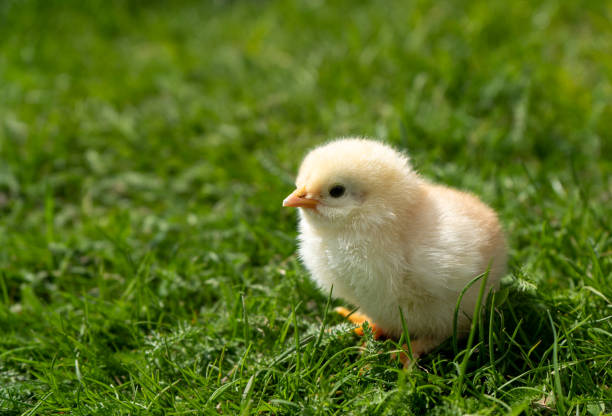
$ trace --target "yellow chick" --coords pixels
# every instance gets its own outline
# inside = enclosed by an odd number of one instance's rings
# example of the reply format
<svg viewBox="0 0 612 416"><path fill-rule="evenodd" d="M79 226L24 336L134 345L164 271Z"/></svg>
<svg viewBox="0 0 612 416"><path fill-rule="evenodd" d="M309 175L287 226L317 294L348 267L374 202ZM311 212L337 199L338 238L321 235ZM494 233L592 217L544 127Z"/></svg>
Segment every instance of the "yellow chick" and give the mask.
<svg viewBox="0 0 612 416"><path fill-rule="evenodd" d="M353 314L348 318L357 324L368 321L375 334L398 338L402 332L401 310L410 335L413 354L417 356L426 353L452 335L454 312L460 293L470 280L483 273L490 267L487 286L495 288L506 269L506 245L504 235L495 212L473 195L430 182L422 178L412 169L407 156L378 141L346 137L311 150L302 162L296 181L297 189L282 202L285 207L299 207L299 253L302 261L320 287L327 292L332 289L332 296L341 298L360 308L360 314ZM463 334L468 330L477 300L480 284L476 284L464 294L458 316L458 328ZM350 315L347 309L339 308L339 314Z"/></svg>

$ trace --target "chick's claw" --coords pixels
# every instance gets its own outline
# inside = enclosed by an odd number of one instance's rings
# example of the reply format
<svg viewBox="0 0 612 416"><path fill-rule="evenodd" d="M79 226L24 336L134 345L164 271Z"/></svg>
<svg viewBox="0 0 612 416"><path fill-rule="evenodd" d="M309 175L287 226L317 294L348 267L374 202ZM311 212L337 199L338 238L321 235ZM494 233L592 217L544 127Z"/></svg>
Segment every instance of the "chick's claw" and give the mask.
<svg viewBox="0 0 612 416"><path fill-rule="evenodd" d="M358 336L364 336L364 331L362 326L366 321L373 332L374 339L380 339L386 337L385 333L376 324L372 323L370 318L363 314L356 312L351 313L351 310L344 307L336 307L335 312L346 318L352 323L358 326L354 331Z"/></svg>

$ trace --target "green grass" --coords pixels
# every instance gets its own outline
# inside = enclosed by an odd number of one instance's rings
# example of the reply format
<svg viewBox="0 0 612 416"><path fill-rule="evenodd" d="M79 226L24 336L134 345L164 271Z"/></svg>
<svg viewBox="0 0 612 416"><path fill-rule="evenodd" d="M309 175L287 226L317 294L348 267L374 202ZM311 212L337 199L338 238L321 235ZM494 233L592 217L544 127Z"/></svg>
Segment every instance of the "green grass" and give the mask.
<svg viewBox="0 0 612 416"><path fill-rule="evenodd" d="M612 412L612 7L610 1L473 2L368 2L270 1L162 2L3 0L0 6L0 414L377 414L603 414ZM365 346L330 309L339 302L318 291L295 255L296 215L281 207L303 153L333 136L376 136L410 152L416 167L428 178L477 193L498 211L510 238L510 270L501 292L487 302L483 319L474 326L472 344L447 342L405 372L392 356L398 344L367 339Z"/></svg>

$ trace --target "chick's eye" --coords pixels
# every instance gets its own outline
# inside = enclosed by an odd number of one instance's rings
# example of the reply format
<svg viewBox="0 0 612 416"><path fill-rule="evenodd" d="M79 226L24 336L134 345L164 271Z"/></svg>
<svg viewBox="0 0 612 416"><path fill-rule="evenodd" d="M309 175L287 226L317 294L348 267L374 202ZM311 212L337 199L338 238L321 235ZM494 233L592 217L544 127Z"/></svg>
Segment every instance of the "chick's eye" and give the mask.
<svg viewBox="0 0 612 416"><path fill-rule="evenodd" d="M341 185L334 185L329 191L329 195L334 198L338 198L345 194L345 187Z"/></svg>

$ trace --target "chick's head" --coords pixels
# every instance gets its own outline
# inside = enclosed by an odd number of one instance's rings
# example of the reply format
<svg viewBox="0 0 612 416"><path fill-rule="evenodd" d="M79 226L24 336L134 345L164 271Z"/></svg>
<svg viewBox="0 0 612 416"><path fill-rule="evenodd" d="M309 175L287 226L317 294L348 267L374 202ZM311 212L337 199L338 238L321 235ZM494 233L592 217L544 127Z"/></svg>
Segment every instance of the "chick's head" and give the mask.
<svg viewBox="0 0 612 416"><path fill-rule="evenodd" d="M315 226L326 228L375 225L383 223L393 218L398 209L404 209L410 199L411 192L415 194L419 179L412 169L406 156L377 141L361 139L340 139L314 149L303 159L296 181L296 190L283 201L283 205L301 208L301 216Z"/></svg>

